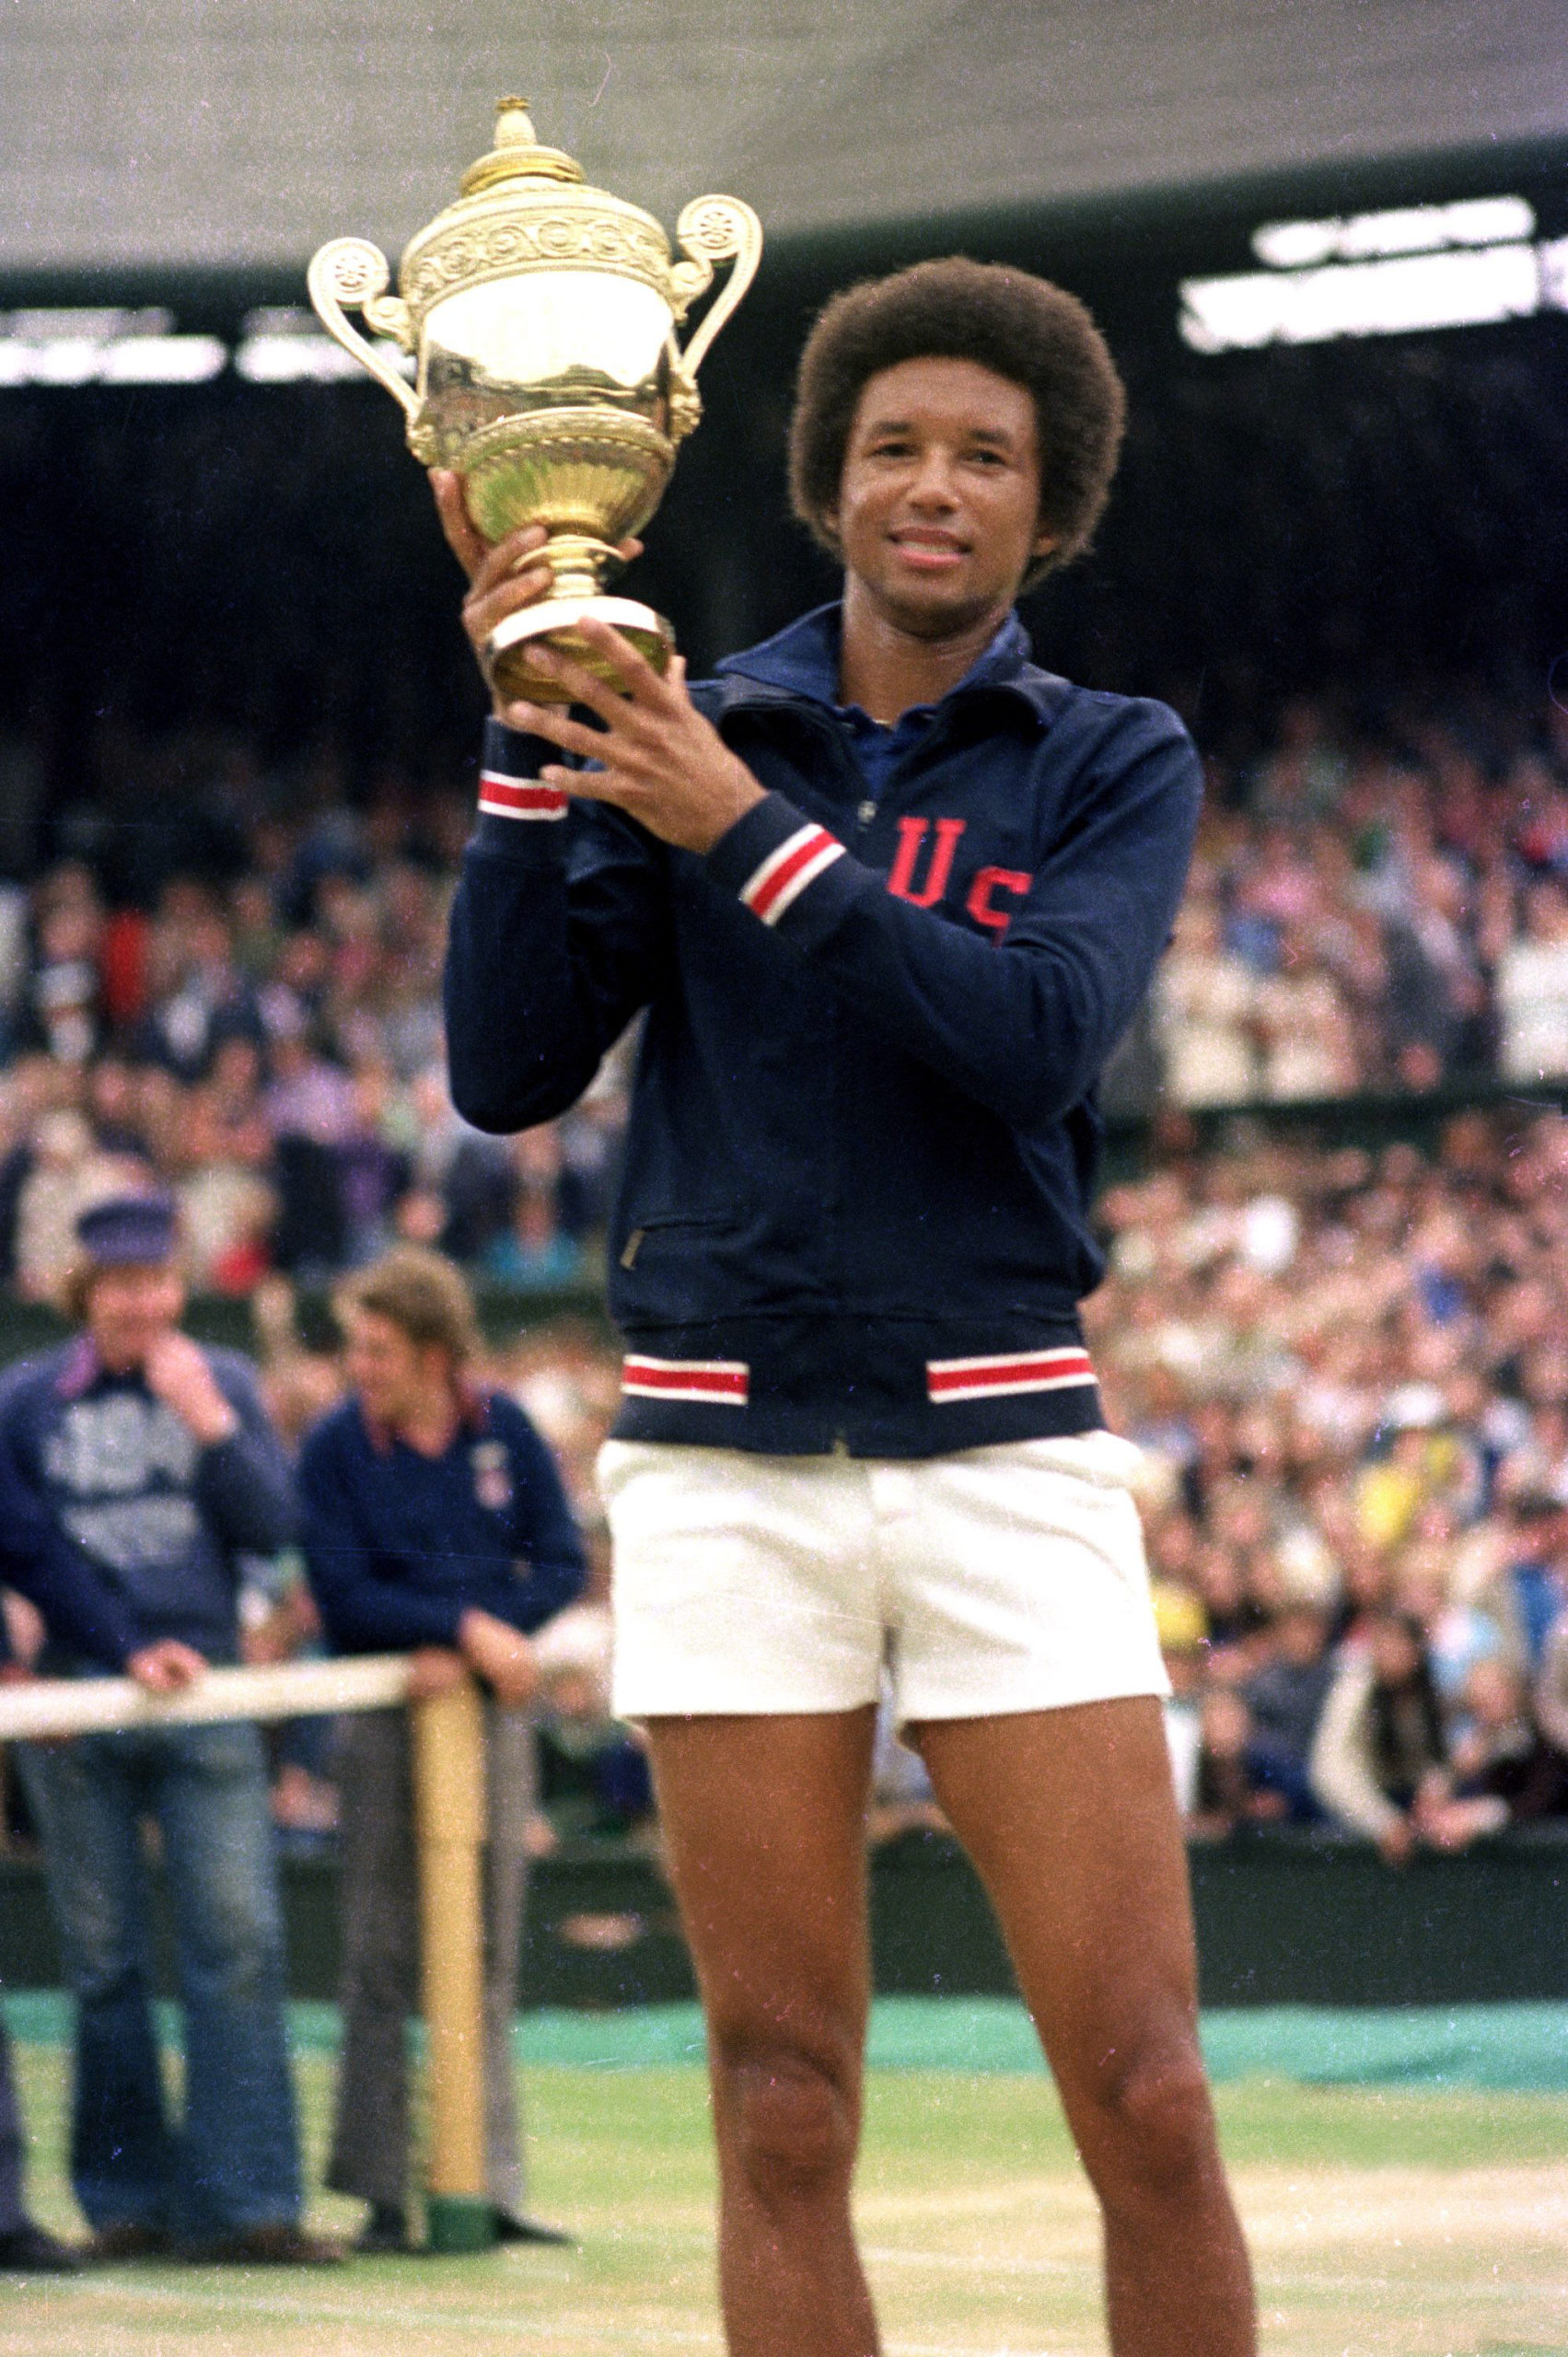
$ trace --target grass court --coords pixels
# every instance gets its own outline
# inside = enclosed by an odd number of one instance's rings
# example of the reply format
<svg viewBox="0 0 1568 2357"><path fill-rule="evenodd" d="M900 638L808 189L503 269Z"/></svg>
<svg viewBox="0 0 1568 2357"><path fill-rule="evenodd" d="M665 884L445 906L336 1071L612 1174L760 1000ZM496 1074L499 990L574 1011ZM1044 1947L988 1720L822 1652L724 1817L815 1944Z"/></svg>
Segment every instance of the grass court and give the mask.
<svg viewBox="0 0 1568 2357"><path fill-rule="evenodd" d="M547 2062L526 2070L537 2211L581 2235L575 2252L513 2248L470 2259L356 2261L342 2270L278 2272L141 2265L71 2280L0 2278L0 2357L629 2357L718 2351L704 2081L696 2067L584 2068ZM1283 2357L1568 2357L1568 2095L1319 2087L1252 2080L1218 2089L1223 2132L1258 2265L1266 2351ZM872 2073L858 2212L890 2357L1090 2357L1105 2349L1098 2315L1095 2220L1050 2085L1038 2075L881 2069ZM17 2049L32 2148L30 2191L35 2212L60 2231L79 2230L63 2175L65 2055L58 2043ZM299 2058L313 2183L319 2183L328 2121L331 2058L319 2049ZM358 2206L321 2195L312 2219L325 2230L351 2231Z"/></svg>

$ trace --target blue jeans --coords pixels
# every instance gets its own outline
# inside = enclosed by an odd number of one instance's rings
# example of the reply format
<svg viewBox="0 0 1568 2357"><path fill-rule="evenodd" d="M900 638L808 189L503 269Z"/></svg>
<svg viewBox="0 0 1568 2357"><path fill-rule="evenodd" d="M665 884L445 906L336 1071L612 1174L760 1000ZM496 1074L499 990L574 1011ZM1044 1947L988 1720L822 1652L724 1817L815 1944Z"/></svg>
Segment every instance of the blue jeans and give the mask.
<svg viewBox="0 0 1568 2357"><path fill-rule="evenodd" d="M92 2227L145 2223L192 2245L297 2217L301 2200L296 2117L285 2026L285 1953L262 1747L253 1724L233 1724L79 1736L58 1746L18 1746L20 1769L43 1845L51 1896L77 2014L71 2177L80 2207ZM168 2124L152 2010L153 1978L143 1818L157 1822L171 1903L184 2033L185 2102L178 2133Z"/></svg>

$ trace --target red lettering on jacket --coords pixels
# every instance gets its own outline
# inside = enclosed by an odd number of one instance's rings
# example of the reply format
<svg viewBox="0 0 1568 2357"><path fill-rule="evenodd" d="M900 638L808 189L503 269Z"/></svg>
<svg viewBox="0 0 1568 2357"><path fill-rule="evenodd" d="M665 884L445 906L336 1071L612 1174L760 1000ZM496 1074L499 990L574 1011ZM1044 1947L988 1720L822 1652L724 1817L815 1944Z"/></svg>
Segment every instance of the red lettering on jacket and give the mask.
<svg viewBox="0 0 1568 2357"><path fill-rule="evenodd" d="M977 922L1000 935L1006 931L1016 911L993 906L992 895L994 890L1022 896L1027 893L1033 879L1028 874L986 865L976 873L965 903L967 912Z"/></svg>
<svg viewBox="0 0 1568 2357"><path fill-rule="evenodd" d="M931 908L942 899L950 879L957 845L966 829L966 820L942 818L935 821L936 837L923 888L914 888L914 872L931 822L923 818L902 817L898 819L899 844L888 882L889 891L920 908Z"/></svg>

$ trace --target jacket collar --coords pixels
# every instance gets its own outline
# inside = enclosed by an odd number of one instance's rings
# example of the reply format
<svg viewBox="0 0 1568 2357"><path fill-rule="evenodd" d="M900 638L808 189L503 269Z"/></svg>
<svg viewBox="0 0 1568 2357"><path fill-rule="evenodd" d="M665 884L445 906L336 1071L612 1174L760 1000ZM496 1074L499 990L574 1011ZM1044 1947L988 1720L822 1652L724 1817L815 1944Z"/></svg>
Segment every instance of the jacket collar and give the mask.
<svg viewBox="0 0 1568 2357"><path fill-rule="evenodd" d="M104 1371L101 1361L90 1335L82 1331L68 1344L55 1380L55 1389L58 1396L68 1400L84 1397Z"/></svg>
<svg viewBox="0 0 1568 2357"><path fill-rule="evenodd" d="M755 697L748 691L760 688L838 711L842 606L835 601L811 611L758 646L722 659L714 668L725 679L724 704L728 710L742 702L772 701L771 696ZM1029 640L1016 612L1011 612L969 671L933 708L943 713L958 699L980 691L999 691L1020 699L1044 727L1056 716L1069 683L1031 663Z"/></svg>

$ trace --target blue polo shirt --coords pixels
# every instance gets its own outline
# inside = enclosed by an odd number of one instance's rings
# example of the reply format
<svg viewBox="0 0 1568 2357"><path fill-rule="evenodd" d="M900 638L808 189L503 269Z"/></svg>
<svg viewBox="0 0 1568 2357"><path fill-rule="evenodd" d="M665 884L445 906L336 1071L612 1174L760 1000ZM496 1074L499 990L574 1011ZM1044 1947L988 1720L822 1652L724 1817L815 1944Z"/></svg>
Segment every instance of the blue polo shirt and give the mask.
<svg viewBox="0 0 1568 2357"><path fill-rule="evenodd" d="M449 1446L430 1457L368 1422L356 1399L347 1400L316 1425L304 1442L298 1469L304 1550L312 1591L334 1650L346 1654L455 1645L463 1611L479 1608L528 1633L579 1595L586 1573L580 1538L552 1455L525 1414L505 1394L479 1394L468 1402Z"/></svg>
<svg viewBox="0 0 1568 2357"><path fill-rule="evenodd" d="M796 691L830 708L847 728L856 761L868 787L868 801L880 804L889 779L902 760L919 748L940 714L937 703L909 706L891 725L877 721L858 704L840 705L837 702L840 632L830 627L805 647L795 675ZM1010 615L950 692L958 692L1004 679L1016 660L1023 635L1021 625Z"/></svg>

